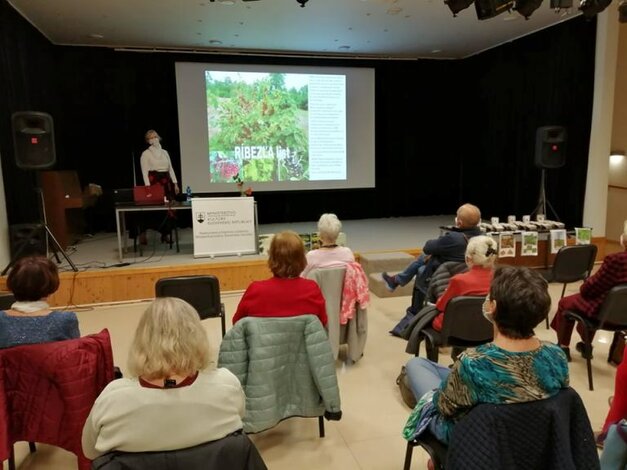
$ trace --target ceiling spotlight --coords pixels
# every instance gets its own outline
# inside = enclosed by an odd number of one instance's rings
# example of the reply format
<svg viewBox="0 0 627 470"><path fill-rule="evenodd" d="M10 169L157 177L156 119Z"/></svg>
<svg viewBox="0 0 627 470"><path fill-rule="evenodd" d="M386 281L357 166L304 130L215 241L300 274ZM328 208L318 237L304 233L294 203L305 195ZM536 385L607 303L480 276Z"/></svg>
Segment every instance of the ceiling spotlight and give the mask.
<svg viewBox="0 0 627 470"><path fill-rule="evenodd" d="M583 14L584 16L589 18L593 17L608 7L612 0L581 0L580 3L579 9Z"/></svg>
<svg viewBox="0 0 627 470"><path fill-rule="evenodd" d="M459 12L467 8L472 4L474 0L444 0L444 2L449 8L452 12L455 18Z"/></svg>
<svg viewBox="0 0 627 470"><path fill-rule="evenodd" d="M525 17L526 20L528 20L532 13L541 6L543 0L516 0L515 6L515 10L520 14Z"/></svg>
<svg viewBox="0 0 627 470"><path fill-rule="evenodd" d="M304 8L306 3L309 1L307 0L296 0L300 5L301 8Z"/></svg>
<svg viewBox="0 0 627 470"><path fill-rule="evenodd" d="M515 1L513 0L476 0L475 3L477 18L480 20L488 19L510 10L513 8Z"/></svg>

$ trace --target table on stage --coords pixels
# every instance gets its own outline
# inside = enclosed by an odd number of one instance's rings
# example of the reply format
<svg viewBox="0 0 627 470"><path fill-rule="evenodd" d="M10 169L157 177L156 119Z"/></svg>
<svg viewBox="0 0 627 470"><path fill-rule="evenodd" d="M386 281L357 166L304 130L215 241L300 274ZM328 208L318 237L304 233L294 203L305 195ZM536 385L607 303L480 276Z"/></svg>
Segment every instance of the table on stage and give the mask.
<svg viewBox="0 0 627 470"><path fill-rule="evenodd" d="M173 203L154 205L137 205L133 204L121 205L116 206L116 222L118 245L120 263L123 262L123 257L124 253L127 249L127 237L125 236L126 228L126 222L125 217L127 212L147 212L162 211L166 212L170 210L176 211L181 210L191 210L191 203L187 202L173 202ZM178 251L178 238L176 241Z"/></svg>

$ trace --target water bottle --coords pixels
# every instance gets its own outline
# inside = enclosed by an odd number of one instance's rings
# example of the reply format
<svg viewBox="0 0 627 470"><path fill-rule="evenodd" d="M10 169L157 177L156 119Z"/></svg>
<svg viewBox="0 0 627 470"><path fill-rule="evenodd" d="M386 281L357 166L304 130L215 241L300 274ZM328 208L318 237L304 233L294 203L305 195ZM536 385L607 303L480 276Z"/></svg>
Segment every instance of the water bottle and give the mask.
<svg viewBox="0 0 627 470"><path fill-rule="evenodd" d="M192 196L192 191L190 186L187 186L186 189L186 200L187 202L191 202Z"/></svg>

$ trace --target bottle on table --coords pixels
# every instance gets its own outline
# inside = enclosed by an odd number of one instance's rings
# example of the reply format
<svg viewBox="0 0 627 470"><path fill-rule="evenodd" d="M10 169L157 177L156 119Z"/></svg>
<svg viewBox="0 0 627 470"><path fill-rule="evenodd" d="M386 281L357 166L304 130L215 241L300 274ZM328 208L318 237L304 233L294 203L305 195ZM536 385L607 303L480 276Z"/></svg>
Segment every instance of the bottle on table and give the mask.
<svg viewBox="0 0 627 470"><path fill-rule="evenodd" d="M186 200L187 202L191 202L192 196L192 191L190 186L188 185L186 188Z"/></svg>

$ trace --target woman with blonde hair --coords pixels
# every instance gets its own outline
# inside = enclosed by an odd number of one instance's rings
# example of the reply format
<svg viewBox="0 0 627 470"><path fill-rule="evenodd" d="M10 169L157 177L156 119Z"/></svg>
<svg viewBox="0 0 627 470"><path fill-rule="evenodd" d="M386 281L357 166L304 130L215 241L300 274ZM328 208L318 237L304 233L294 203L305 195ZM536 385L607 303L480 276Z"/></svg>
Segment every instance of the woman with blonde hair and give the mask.
<svg viewBox="0 0 627 470"><path fill-rule="evenodd" d="M302 277L306 277L311 270L319 268L325 268L342 266L355 261L354 255L350 248L337 245L337 239L340 233L342 226L341 222L335 214L331 213L322 214L318 222L318 230L321 245L319 249L309 251L306 256L307 261L307 265L302 273Z"/></svg>
<svg viewBox="0 0 627 470"><path fill-rule="evenodd" d="M298 234L292 231L285 231L276 234L273 238L269 250L268 266L273 274L271 278L261 281L255 281L250 284L240 301L233 319L233 325L240 319L247 316L262 317L285 317L312 314L317 316L324 326L327 322L327 317L324 298L316 282L300 276L307 263L303 243Z"/></svg>
<svg viewBox="0 0 627 470"><path fill-rule="evenodd" d="M222 438L241 429L245 406L245 396L239 381L231 372L223 368L217 369L211 360L207 335L194 308L182 299L164 297L156 299L142 315L129 352L128 364L132 377L112 381L96 400L83 429L82 445L85 456L92 459L112 451L135 452L162 451L182 449Z"/></svg>

